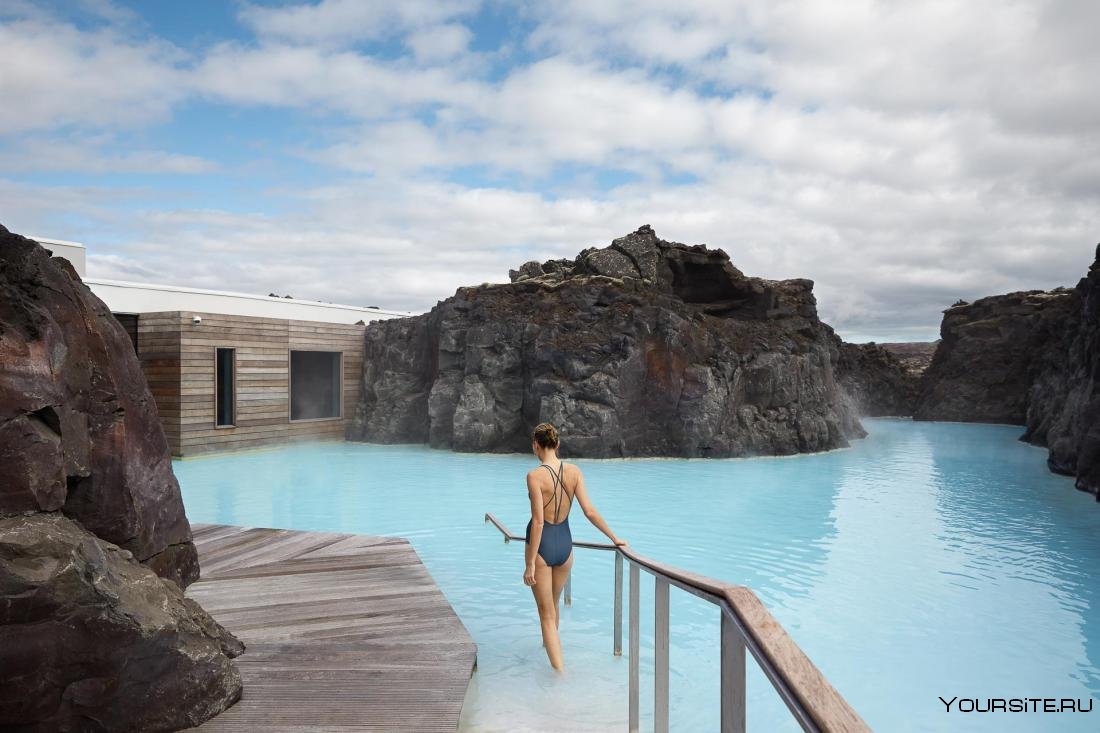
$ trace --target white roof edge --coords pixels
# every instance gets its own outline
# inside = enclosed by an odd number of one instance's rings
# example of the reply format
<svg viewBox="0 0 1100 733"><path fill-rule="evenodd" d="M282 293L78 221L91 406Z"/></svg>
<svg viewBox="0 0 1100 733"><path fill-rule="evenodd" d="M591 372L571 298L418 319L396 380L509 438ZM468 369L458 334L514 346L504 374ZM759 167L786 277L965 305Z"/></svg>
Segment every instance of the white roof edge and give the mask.
<svg viewBox="0 0 1100 733"><path fill-rule="evenodd" d="M317 307L362 312L368 314L380 314L398 316L408 316L417 315L413 312L409 312L359 306L336 304L315 301L257 295L230 291L224 291L157 284L144 283L85 277L81 279L86 283L126 288L210 295L260 301L268 303L289 303Z"/></svg>
<svg viewBox="0 0 1100 733"><path fill-rule="evenodd" d="M45 238L31 235L24 235L28 238L43 244L57 244L86 249L85 245L78 242L56 239Z"/></svg>

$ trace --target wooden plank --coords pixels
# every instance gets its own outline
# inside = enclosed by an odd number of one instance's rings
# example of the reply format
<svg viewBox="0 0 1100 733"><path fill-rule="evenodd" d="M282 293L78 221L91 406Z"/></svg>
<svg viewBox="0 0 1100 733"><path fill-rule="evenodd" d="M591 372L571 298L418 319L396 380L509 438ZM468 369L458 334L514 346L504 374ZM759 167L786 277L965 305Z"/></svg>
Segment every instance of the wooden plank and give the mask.
<svg viewBox="0 0 1100 733"><path fill-rule="evenodd" d="M214 430L208 435L204 434L196 436L192 433L181 433L181 440L184 447L193 450L216 450L233 448L266 446L276 442L284 441L287 435L287 430L283 427L234 429L229 428Z"/></svg>
<svg viewBox="0 0 1100 733"><path fill-rule="evenodd" d="M820 729L826 731L863 732L871 730L858 714L829 682L775 619L751 590L740 586L731 586L724 590L725 599L731 605L751 639L775 669L784 679Z"/></svg>
<svg viewBox="0 0 1100 733"><path fill-rule="evenodd" d="M455 731L476 658L476 646L408 542L398 538L196 524L192 527L203 575L187 592L247 645L246 652L235 661L245 682L242 701L196 730L217 731Z"/></svg>

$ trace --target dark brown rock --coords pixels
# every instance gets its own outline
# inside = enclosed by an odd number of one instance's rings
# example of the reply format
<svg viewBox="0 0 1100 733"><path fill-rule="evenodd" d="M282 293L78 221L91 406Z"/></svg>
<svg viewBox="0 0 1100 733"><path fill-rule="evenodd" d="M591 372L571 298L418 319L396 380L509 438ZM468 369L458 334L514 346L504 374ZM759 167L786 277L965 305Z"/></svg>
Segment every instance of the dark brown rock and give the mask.
<svg viewBox="0 0 1100 733"><path fill-rule="evenodd" d="M102 540L58 512L0 518L0 726L30 731L165 731L196 726L233 704L241 695L241 678L228 658L238 655L244 647L191 600L184 597L177 583L158 577L153 571L134 560L130 552Z"/></svg>
<svg viewBox="0 0 1100 733"><path fill-rule="evenodd" d="M877 344L893 355L902 365L909 374L919 378L926 372L931 363L932 359L940 341L938 340L930 342L886 342Z"/></svg>
<svg viewBox="0 0 1100 733"><path fill-rule="evenodd" d="M67 261L53 257L37 243L0 229L0 516L29 512L61 510L99 537L123 547L156 572L185 586L198 577L197 557L156 408L125 330L81 281Z"/></svg>
<svg viewBox="0 0 1100 733"><path fill-rule="evenodd" d="M839 348L840 354L837 367L838 381L847 394L852 398L856 408L861 416L912 416L919 387L920 374L915 374L889 350L874 343L856 344L842 343Z"/></svg>
<svg viewBox="0 0 1100 733"><path fill-rule="evenodd" d="M810 280L771 281L743 276L723 251L663 241L647 226L603 248L585 250L574 260L551 260L536 268L530 262L512 273L512 283L463 288L423 316L377 322L367 327L363 395L348 437L375 442L421 442L462 451L528 451L531 428L540 421L553 421L563 433L563 450L573 456L726 456L797 453L835 448L864 433L834 378L838 339L818 318Z"/></svg>
<svg viewBox="0 0 1100 733"><path fill-rule="evenodd" d="M1049 340L1038 364L1038 372L1030 388L1024 440L1049 447L1048 464L1053 471L1076 477L1076 488L1100 495L1100 245L1088 274L1065 299L1065 315Z"/></svg>
<svg viewBox="0 0 1100 733"><path fill-rule="evenodd" d="M1059 289L1052 291L1027 291L983 298L971 303L962 302L946 310L941 327L941 341L923 380L914 415L915 419L1017 424L1024 424L1027 414L1028 394L1040 360L1052 337L1063 328L1070 303L1070 290Z"/></svg>

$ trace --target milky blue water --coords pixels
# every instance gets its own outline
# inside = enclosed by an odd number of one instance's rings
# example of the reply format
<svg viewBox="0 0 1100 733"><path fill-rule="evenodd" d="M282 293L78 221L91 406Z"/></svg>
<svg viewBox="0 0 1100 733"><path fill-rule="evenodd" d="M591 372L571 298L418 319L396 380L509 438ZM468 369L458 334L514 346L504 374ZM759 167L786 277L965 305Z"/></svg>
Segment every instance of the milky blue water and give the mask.
<svg viewBox="0 0 1100 733"><path fill-rule="evenodd" d="M883 731L1095 731L1100 729L1100 713L947 713L938 698L1100 698L1100 504L1045 468L1045 451L1016 441L1020 428L868 419L869 436L849 450L800 457L727 460L580 460L591 496L614 530L647 556L754 589L803 649L873 728ZM520 534L529 515L523 476L536 462L529 456L469 455L412 447L330 443L178 461L175 466L191 521L407 536L479 645L479 657L462 716L465 730L623 730L626 726L627 658L611 655L613 563L608 553L578 550L574 573L574 606L563 609L561 628L567 671L559 678L547 666L530 591L522 584L522 543L506 544L482 516L489 510ZM705 731L718 729L718 613L708 602L671 589L671 714L673 730ZM794 730L788 713L750 659L749 730ZM642 727L649 726L652 707L652 578L642 573ZM578 511L571 518L576 538L601 539Z"/></svg>

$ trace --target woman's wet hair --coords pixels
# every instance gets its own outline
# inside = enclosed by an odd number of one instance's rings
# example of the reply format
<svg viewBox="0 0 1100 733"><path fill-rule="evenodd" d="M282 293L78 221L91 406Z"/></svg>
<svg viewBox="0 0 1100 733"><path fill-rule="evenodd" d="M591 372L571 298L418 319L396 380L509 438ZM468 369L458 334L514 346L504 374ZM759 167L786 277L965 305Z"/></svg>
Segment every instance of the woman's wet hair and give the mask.
<svg viewBox="0 0 1100 733"><path fill-rule="evenodd" d="M556 448L559 444L559 435L557 430L551 423L541 423L534 428L532 439L542 448Z"/></svg>

